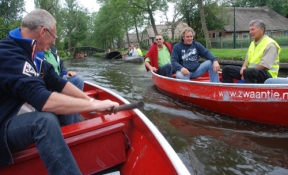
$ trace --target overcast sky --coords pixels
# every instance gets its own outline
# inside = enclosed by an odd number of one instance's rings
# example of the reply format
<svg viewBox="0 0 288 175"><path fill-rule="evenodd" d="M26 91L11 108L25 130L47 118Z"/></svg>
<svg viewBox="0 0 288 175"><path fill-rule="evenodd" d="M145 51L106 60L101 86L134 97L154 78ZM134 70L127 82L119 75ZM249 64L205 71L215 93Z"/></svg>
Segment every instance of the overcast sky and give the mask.
<svg viewBox="0 0 288 175"><path fill-rule="evenodd" d="M96 2L96 0L78 0L79 4L83 5L86 8L91 12L93 11L97 11L99 10L99 6ZM27 12L29 12L33 10L34 8L34 0L25 0L25 7ZM60 2L62 1L64 0L60 0Z"/></svg>
<svg viewBox="0 0 288 175"><path fill-rule="evenodd" d="M79 4L83 5L86 8L91 12L94 11L98 11L100 7L96 2L96 0L78 0ZM25 8L28 13L34 9L34 0L25 0ZM161 13L156 13L155 18L156 24L160 24L161 19L162 20L167 20L164 18L162 19L160 18L165 16L160 12ZM169 10L167 13L173 15L173 9L171 4ZM171 18L168 14L169 20L172 20L172 16ZM63 2L64 0L60 0L61 3L61 1ZM25 16L25 13L24 14Z"/></svg>

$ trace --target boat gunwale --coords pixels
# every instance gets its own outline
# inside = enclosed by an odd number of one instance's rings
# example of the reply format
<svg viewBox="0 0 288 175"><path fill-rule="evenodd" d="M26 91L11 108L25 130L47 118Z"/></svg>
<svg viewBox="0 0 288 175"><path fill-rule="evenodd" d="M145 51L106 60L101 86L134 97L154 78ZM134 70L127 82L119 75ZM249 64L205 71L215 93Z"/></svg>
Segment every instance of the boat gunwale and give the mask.
<svg viewBox="0 0 288 175"><path fill-rule="evenodd" d="M286 89L288 88L288 84L257 84L239 83L223 83L209 82L205 82L190 80L189 81L187 80L180 79L168 77L160 75L152 71L151 71L153 75L151 76L154 76L160 79L164 79L168 81L173 81L182 83L187 84L194 84L208 86L214 86L225 87L230 88L228 87L239 88L254 88L265 89L269 88L280 89Z"/></svg>

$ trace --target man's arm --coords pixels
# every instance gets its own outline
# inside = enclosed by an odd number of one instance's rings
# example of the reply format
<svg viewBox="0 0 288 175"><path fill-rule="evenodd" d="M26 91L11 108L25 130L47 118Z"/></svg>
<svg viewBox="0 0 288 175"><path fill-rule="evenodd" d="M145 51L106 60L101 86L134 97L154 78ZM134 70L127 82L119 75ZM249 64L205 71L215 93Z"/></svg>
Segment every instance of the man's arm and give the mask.
<svg viewBox="0 0 288 175"><path fill-rule="evenodd" d="M52 112L52 113L65 115L68 114L72 114L81 112L96 111L103 111L108 110L113 107L119 106L119 103L108 100L101 101L99 100L90 101L91 98L88 96L83 92L69 82L67 82L61 93L59 93L53 92L49 97L44 105L42 109L42 111Z"/></svg>
<svg viewBox="0 0 288 175"><path fill-rule="evenodd" d="M153 67L150 63L150 59L148 56L145 60L145 65L147 68L148 69L154 72L157 72L159 70L157 68Z"/></svg>
<svg viewBox="0 0 288 175"><path fill-rule="evenodd" d="M272 43L268 45L265 50L259 64L256 66L254 67L261 70L271 69L275 62L278 56L278 50L276 46L274 46L276 45Z"/></svg>
<svg viewBox="0 0 288 175"><path fill-rule="evenodd" d="M182 71L180 70L184 67L180 64L180 58L181 60L180 56L181 57L178 53L179 47L178 49L177 45L175 45L172 50L171 64L172 64L173 69L177 71ZM181 53L181 50L180 51Z"/></svg>
<svg viewBox="0 0 288 175"><path fill-rule="evenodd" d="M198 52L199 52L200 57L204 58L205 59L210 60L213 64L213 69L215 73L216 71L216 73L220 70L220 66L219 63L216 58L208 49L204 47L201 43L195 42L197 45L196 47Z"/></svg>

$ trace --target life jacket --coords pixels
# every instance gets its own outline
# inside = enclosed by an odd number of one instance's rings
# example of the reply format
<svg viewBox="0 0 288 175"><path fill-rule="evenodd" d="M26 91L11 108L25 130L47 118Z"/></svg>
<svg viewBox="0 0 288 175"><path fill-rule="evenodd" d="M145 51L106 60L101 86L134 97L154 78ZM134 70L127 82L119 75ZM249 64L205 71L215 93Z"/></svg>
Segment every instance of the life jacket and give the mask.
<svg viewBox="0 0 288 175"><path fill-rule="evenodd" d="M250 45L248 51L248 68L252 68L259 64L263 55L265 50L269 44L274 43L278 50L278 55L271 69L267 70L273 78L277 78L279 69L279 56L281 49L277 42L270 38L271 37L265 36L267 37L263 38L257 46L255 49L255 42L253 41Z"/></svg>

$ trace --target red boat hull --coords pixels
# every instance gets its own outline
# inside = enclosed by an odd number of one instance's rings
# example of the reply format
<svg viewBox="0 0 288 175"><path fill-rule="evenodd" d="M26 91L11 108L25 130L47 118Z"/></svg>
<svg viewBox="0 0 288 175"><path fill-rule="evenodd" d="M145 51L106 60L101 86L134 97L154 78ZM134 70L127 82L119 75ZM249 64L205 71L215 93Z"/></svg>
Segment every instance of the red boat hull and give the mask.
<svg viewBox="0 0 288 175"><path fill-rule="evenodd" d="M93 174L116 166L118 170L121 174L175 174L190 174L173 149L152 123L148 119L144 114L137 109L132 110L122 111L109 115L89 113L81 113L88 120L62 127L62 133L83 175L84 174ZM0 174L11 174L15 175L19 174L48 174L44 165L42 162L34 145L22 151L13 153L14 164L0 168ZM108 99L116 101L122 104L128 103L128 101L108 90L92 84L85 82L84 92L91 97L101 100Z"/></svg>
<svg viewBox="0 0 288 175"><path fill-rule="evenodd" d="M162 91L168 95L188 103L219 113L244 119L267 124L280 125L288 126L288 117L286 108L288 104L288 85L279 85L257 84L233 83L211 83L207 74L206 74L199 78L191 81L186 81L173 78L164 77L154 73L152 73L152 79L155 85Z"/></svg>

